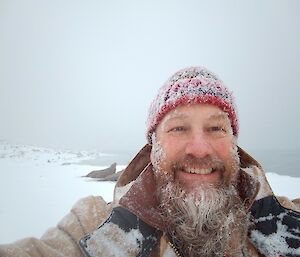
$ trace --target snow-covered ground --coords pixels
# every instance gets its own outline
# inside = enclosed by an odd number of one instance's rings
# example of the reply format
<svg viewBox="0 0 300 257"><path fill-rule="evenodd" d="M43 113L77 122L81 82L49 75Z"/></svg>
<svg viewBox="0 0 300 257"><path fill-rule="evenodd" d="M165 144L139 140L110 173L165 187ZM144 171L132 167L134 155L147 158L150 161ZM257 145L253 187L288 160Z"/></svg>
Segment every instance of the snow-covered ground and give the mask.
<svg viewBox="0 0 300 257"><path fill-rule="evenodd" d="M103 166L80 165L80 161L99 158L105 155L94 152L78 152L54 151L49 149L15 145L11 145L4 142L0 142L0 169L1 173L0 188L0 244L4 243L8 243L27 236L39 237L50 227L55 225L70 209L77 200L88 195L100 195L108 202L112 200L114 182L96 182L86 178L81 177L91 171L104 168ZM268 179L277 195L284 195L292 198L296 198L300 197L300 178L294 178L287 176L283 176L272 173L267 173ZM118 165L117 171L123 169L124 165Z"/></svg>

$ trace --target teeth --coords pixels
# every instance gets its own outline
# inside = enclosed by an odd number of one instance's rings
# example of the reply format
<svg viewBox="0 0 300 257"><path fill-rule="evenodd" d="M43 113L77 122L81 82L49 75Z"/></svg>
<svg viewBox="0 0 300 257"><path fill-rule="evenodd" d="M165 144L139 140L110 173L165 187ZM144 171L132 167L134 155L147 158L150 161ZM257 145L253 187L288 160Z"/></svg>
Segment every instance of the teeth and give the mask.
<svg viewBox="0 0 300 257"><path fill-rule="evenodd" d="M209 174L214 170L211 168L201 169L191 168L186 168L185 171L189 173L200 174Z"/></svg>

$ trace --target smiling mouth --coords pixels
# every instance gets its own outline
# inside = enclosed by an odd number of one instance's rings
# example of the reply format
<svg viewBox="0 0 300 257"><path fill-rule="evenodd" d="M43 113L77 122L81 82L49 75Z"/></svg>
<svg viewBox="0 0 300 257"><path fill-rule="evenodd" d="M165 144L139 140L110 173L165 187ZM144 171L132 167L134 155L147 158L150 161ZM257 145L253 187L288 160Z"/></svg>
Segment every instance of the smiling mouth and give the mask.
<svg viewBox="0 0 300 257"><path fill-rule="evenodd" d="M212 168L184 168L183 171L187 173L194 174L198 174L205 175L210 174L216 171L216 169Z"/></svg>

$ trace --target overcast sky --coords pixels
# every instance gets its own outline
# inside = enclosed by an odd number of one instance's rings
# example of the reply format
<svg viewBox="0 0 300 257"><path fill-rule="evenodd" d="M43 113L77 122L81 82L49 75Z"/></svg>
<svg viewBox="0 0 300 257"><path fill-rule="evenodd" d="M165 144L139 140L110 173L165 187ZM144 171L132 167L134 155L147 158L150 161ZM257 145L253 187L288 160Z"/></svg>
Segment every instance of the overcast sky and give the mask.
<svg viewBox="0 0 300 257"><path fill-rule="evenodd" d="M300 1L276 0L227 1L175 0L166 1L160 0L143 1L139 0L89 0L0 0L0 138L15 143L52 147L90 150L95 149L105 152L136 151L145 143L145 121L148 107L157 90L172 73L181 68L193 65L203 65L216 73L235 94L240 120L239 144L248 149L300 148Z"/></svg>

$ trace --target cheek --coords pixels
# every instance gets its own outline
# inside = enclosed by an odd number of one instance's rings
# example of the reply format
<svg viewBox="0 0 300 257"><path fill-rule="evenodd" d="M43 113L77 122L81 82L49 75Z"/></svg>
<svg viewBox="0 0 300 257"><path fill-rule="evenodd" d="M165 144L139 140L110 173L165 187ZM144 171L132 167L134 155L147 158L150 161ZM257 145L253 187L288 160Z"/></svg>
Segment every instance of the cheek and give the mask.
<svg viewBox="0 0 300 257"><path fill-rule="evenodd" d="M171 168L170 167L180 156L183 151L182 152L182 148L179 142L175 140L169 140L166 142L162 143L162 148L164 152L164 156L163 161L161 164L163 168L167 170Z"/></svg>
<svg viewBox="0 0 300 257"><path fill-rule="evenodd" d="M175 154L177 150L178 146L178 143L177 145L176 140L167 140L169 141L165 142L164 141L163 148L165 151L167 156L169 157Z"/></svg>
<svg viewBox="0 0 300 257"><path fill-rule="evenodd" d="M219 157L223 162L225 165L227 172L227 174L228 178L233 179L236 175L239 169L239 164L240 164L238 155L237 148L236 144L231 140L229 141L225 141L219 144L217 149L216 150Z"/></svg>
<svg viewBox="0 0 300 257"><path fill-rule="evenodd" d="M238 154L237 147L234 141L232 140L225 140L221 142L215 147L215 151L217 155L224 163L224 164L232 170L234 170L238 169L240 162Z"/></svg>
<svg viewBox="0 0 300 257"><path fill-rule="evenodd" d="M173 180L173 176L170 171L170 159L166 149L158 142L154 142L152 146L151 155L151 161L153 166L154 176L156 182L159 188L160 187L165 185L169 182Z"/></svg>
<svg viewBox="0 0 300 257"><path fill-rule="evenodd" d="M175 156L180 153L183 152L184 152L185 145L185 141L176 137L167 137L166 139L161 141L161 144L166 153L167 156L170 157Z"/></svg>
<svg viewBox="0 0 300 257"><path fill-rule="evenodd" d="M231 159L233 156L236 148L232 141L233 140L224 140L219 142L218 141L218 145L217 143L214 148L217 154L221 159L226 160Z"/></svg>
<svg viewBox="0 0 300 257"><path fill-rule="evenodd" d="M179 155L181 147L178 141L179 140L167 138L169 139L159 140L160 139L153 141L153 142L151 154L151 161L154 168L155 173L165 174L169 174L171 171L171 167L172 165Z"/></svg>

